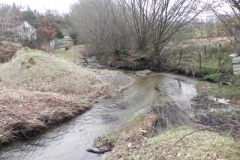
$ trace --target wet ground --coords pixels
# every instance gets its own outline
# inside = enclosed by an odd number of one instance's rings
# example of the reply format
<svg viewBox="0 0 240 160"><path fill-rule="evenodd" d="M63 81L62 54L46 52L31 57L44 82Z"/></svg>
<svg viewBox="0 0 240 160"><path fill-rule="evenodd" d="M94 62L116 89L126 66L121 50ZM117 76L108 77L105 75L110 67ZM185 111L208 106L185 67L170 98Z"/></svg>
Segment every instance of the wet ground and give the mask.
<svg viewBox="0 0 240 160"><path fill-rule="evenodd" d="M240 106L237 104L232 104L228 102L232 102L230 100L222 99L215 98L205 93L197 96L192 99L192 109L194 112L194 117L192 117L192 121L201 126L203 126L207 127L212 130L223 132L230 134L235 138L240 138Z"/></svg>
<svg viewBox="0 0 240 160"><path fill-rule="evenodd" d="M54 160L100 160L102 156L86 152L86 149L91 148L96 137L103 136L125 124L137 111L144 109L148 112L158 113L160 121L157 125L157 132L158 134L167 129L182 125L189 125L194 121L199 124L206 125L202 122L208 122L206 118L209 112L217 109L217 114L227 114L235 108L235 106L232 107L227 104L224 105L220 104L213 99L210 101L208 97L202 95L198 98L195 85L198 81L197 79L168 73L157 73L144 77L138 77L132 72L125 72L136 79L134 83L125 89L108 99L100 101L89 111L63 124L53 128L25 142L20 141L0 151L0 159L7 160L41 160L45 159ZM91 67L103 67L102 65L98 66L96 59L93 59L88 62L92 63ZM237 113L239 116L239 111L234 111L230 119L233 123L237 119L232 119ZM226 107L230 107L226 112L222 112L220 109L226 109ZM208 125L216 121L209 121Z"/></svg>
<svg viewBox="0 0 240 160"><path fill-rule="evenodd" d="M198 80L178 75L168 74L155 74L141 78L137 78L133 84L122 92L109 99L99 102L88 112L70 121L52 129L47 132L40 135L25 142L18 142L6 148L0 152L0 159L7 160L41 160L45 159L58 160L89 160L87 159L96 160L101 159L100 156L86 152L86 148L91 148L95 138L104 135L126 123L134 113L142 109L146 109L147 112L155 111L159 112L164 120L164 124L160 124L159 129L159 133L164 128L171 128L176 126L190 123L189 116L190 112L190 99L196 95L196 90L194 87ZM170 112L163 106L167 106Z"/></svg>

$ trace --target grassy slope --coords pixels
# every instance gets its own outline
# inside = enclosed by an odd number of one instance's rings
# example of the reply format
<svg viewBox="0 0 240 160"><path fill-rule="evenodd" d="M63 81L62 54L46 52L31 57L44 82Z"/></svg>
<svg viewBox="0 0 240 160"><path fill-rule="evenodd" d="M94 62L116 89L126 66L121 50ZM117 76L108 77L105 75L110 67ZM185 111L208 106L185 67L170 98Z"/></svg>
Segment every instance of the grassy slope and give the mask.
<svg viewBox="0 0 240 160"><path fill-rule="evenodd" d="M201 130L197 131L197 129L190 127L181 127L166 131L159 135L152 138L147 138L151 132L148 127L146 130L146 124L142 122L146 119L147 115L141 114L132 122L126 127L119 130L119 131L111 133L103 139L110 139L110 141L114 142L115 146L112 152L106 155L105 155L103 159L108 160L122 159L141 160L151 159L154 160L166 159L173 160L171 159L190 160L199 160L208 159L215 160L219 159L238 160L240 153L240 142L235 140L231 137L226 135L222 135L218 133L211 131L205 130ZM143 129L148 132L144 135L141 129Z"/></svg>
<svg viewBox="0 0 240 160"><path fill-rule="evenodd" d="M80 46L82 45L78 46L73 46L70 50L66 51L65 49L59 49L55 51L56 53L55 55L58 57L60 57L66 60L79 65L79 64L83 64L84 62L84 60L83 60L81 55L85 52L86 52L84 46Z"/></svg>
<svg viewBox="0 0 240 160"><path fill-rule="evenodd" d="M99 85L102 81L92 73L85 69L81 68L76 65L56 56L44 53L40 51L35 51L25 48L18 52L17 52L16 56L9 62L1 66L0 71L0 79L13 87L18 87L20 86L24 88L41 91L47 91L64 93L69 94L76 94L87 95L94 89L95 85Z"/></svg>
<svg viewBox="0 0 240 160"><path fill-rule="evenodd" d="M48 125L58 123L77 114L79 114L87 110L90 106L91 100L101 96L107 96L109 92L109 86L104 83L95 75L89 71L80 67L69 61L63 59L52 54L45 53L41 51L33 50L26 48L22 48L13 58L10 62L0 65L0 87L2 88L0 92L0 146L18 137L26 138L32 134L32 132L44 129Z"/></svg>

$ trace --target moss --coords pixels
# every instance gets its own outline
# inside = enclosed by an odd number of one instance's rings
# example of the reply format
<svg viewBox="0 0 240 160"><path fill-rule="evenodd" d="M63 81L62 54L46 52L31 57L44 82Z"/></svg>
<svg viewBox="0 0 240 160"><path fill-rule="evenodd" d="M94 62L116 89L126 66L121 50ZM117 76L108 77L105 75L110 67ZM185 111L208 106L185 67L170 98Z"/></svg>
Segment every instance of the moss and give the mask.
<svg viewBox="0 0 240 160"><path fill-rule="evenodd" d="M215 114L220 116L227 117L231 116L232 114L232 112L228 111L224 111L218 110L220 111L215 112Z"/></svg>
<svg viewBox="0 0 240 160"><path fill-rule="evenodd" d="M138 58L136 59L139 61L145 61L149 60L149 55L142 55Z"/></svg>
<svg viewBox="0 0 240 160"><path fill-rule="evenodd" d="M207 157L211 159L218 157L219 158L236 159L240 152L239 150L240 144L239 142L235 142L231 137L222 136L217 133L203 130L201 131L194 132L195 128L187 127L181 127L170 131L167 131L160 135L148 140L149 147L153 149L158 147L159 151L158 154L163 157L169 159L167 158L175 157L177 152L177 157L180 159L206 159ZM193 132L195 133L189 135L184 137L180 142L179 139L188 134Z"/></svg>
<svg viewBox="0 0 240 160"><path fill-rule="evenodd" d="M147 110L143 109L137 112L130 118L129 122L131 122L135 121L147 112L145 111Z"/></svg>
<svg viewBox="0 0 240 160"><path fill-rule="evenodd" d="M222 75L223 74L218 73L214 73L214 74L207 75L203 78L206 80L213 82L219 82Z"/></svg>
<svg viewBox="0 0 240 160"><path fill-rule="evenodd" d="M216 97L223 98L234 99L238 99L240 95L240 87L233 86L217 85L215 86L210 88L210 91L211 95L215 96Z"/></svg>
<svg viewBox="0 0 240 160"><path fill-rule="evenodd" d="M191 70L190 69L186 69L185 72L186 75L190 75L191 74Z"/></svg>

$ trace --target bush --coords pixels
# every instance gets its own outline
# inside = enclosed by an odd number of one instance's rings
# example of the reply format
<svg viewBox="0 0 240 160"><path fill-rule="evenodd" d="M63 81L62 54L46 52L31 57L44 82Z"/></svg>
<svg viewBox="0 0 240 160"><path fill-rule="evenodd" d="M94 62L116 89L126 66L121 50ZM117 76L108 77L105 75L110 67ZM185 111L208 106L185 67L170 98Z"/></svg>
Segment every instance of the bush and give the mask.
<svg viewBox="0 0 240 160"><path fill-rule="evenodd" d="M22 45L18 43L9 42L5 41L1 41L0 44L0 63L6 62L8 61L15 55L16 51L20 50L22 47Z"/></svg>
<svg viewBox="0 0 240 160"><path fill-rule="evenodd" d="M211 74L204 77L204 79L205 79L212 82L219 82L221 78L221 74L219 73L213 73L215 74Z"/></svg>

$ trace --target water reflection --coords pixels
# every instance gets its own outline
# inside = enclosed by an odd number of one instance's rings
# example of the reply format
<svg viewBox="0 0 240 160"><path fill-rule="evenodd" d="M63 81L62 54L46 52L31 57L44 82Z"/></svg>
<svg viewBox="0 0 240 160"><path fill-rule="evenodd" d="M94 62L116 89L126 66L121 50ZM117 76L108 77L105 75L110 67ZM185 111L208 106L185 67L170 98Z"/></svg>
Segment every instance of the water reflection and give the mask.
<svg viewBox="0 0 240 160"><path fill-rule="evenodd" d="M191 108L190 99L197 95L196 89L195 88L195 84L198 82L194 79L191 79L187 77L176 75L166 74L162 74L165 76L164 77L161 82L161 88L160 90L162 102L161 104L156 104L155 102L154 108L158 115L160 115L160 120L157 128L159 133L166 129L170 129L174 127L176 127L180 125L186 125L190 124L190 118L192 115Z"/></svg>
<svg viewBox="0 0 240 160"><path fill-rule="evenodd" d="M5 149L0 152L0 159L7 160L41 160L45 159L50 160L98 160L102 158L97 155L86 152L85 150L92 147L93 142L96 137L102 136L115 129L126 122L134 113L142 109L154 109L163 118L162 123L159 128L163 128L165 127L170 128L179 125L188 123L188 115L190 104L189 100L196 95L196 91L194 87L197 81L197 80L177 75L167 74L158 74L136 79L135 83L117 95L116 95L110 99L102 101L97 104L88 112L74 119L48 131L26 142L19 142ZM160 85L160 93L155 88Z"/></svg>

